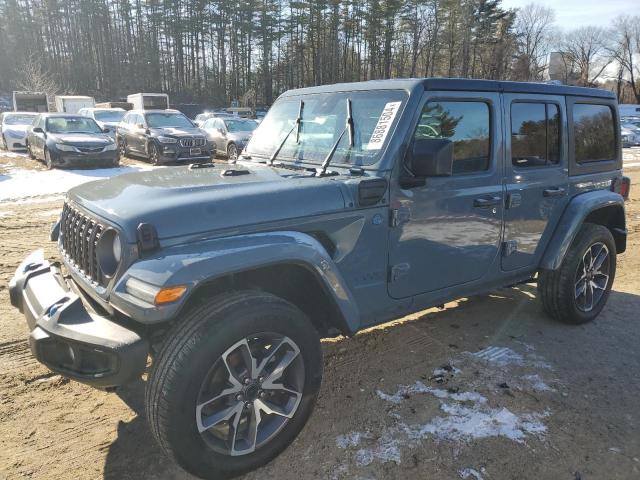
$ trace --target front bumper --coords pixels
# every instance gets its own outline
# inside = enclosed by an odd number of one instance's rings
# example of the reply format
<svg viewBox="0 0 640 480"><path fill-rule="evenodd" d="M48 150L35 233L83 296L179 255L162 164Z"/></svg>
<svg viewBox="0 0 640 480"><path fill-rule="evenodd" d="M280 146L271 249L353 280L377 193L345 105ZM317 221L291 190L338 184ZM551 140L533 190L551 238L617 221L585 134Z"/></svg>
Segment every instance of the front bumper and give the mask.
<svg viewBox="0 0 640 480"><path fill-rule="evenodd" d="M9 134L5 134L4 136L8 150L26 150L26 135L18 137L17 136L13 136Z"/></svg>
<svg viewBox="0 0 640 480"><path fill-rule="evenodd" d="M79 289L63 278L59 270L44 259L42 250L38 250L27 257L18 268L9 285L11 303L25 315L30 331L29 341L31 350L36 359L52 370L64 376L98 388L105 388L123 385L140 377L146 366L149 343L137 333L95 312L83 297Z"/></svg>
<svg viewBox="0 0 640 480"><path fill-rule="evenodd" d="M114 166L117 160L118 155L117 150L104 151L96 153L66 152L63 152L56 149L51 151L52 154L53 164L60 167L84 167L107 166Z"/></svg>
<svg viewBox="0 0 640 480"><path fill-rule="evenodd" d="M182 162L198 162L209 161L212 156L212 151L210 143L203 147L195 147L200 150L200 154L192 154L193 149L189 147L183 147L178 144L159 144L159 152L160 160L166 162L171 162L175 161Z"/></svg>

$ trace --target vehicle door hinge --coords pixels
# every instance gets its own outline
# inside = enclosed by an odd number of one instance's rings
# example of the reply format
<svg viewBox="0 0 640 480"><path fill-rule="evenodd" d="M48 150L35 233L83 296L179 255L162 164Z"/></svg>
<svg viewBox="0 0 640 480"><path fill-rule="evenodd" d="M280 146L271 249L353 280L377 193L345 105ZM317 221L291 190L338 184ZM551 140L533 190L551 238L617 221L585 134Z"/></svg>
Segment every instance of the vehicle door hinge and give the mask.
<svg viewBox="0 0 640 480"><path fill-rule="evenodd" d="M503 243L503 256L508 256L517 251L517 241L515 240L509 240L504 242Z"/></svg>
<svg viewBox="0 0 640 480"><path fill-rule="evenodd" d="M390 218L389 223L391 227L396 227L409 221L410 219L410 209L406 207L402 207L390 210Z"/></svg>
<svg viewBox="0 0 640 480"><path fill-rule="evenodd" d="M403 276L407 275L410 270L410 263L401 263L391 266L389 270L389 282L391 283L396 281Z"/></svg>

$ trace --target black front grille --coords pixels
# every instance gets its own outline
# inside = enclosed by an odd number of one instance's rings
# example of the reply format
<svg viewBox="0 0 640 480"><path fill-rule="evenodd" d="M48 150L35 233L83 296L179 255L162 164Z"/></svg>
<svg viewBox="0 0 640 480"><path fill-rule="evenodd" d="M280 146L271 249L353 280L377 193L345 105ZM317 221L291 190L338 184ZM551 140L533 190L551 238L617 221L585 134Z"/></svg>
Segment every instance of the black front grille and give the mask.
<svg viewBox="0 0 640 480"><path fill-rule="evenodd" d="M194 137L192 138L182 138L180 141L181 146L186 147L201 147L206 145L206 139L202 137Z"/></svg>
<svg viewBox="0 0 640 480"><path fill-rule="evenodd" d="M80 152L87 153L98 153L103 151L104 147L102 146L99 146L95 147L76 147Z"/></svg>
<svg viewBox="0 0 640 480"><path fill-rule="evenodd" d="M104 286L107 280L102 274L98 264L97 255L97 245L101 235L105 231L106 227L65 203L61 217L60 230L61 236L62 252L73 265L82 273L93 281Z"/></svg>

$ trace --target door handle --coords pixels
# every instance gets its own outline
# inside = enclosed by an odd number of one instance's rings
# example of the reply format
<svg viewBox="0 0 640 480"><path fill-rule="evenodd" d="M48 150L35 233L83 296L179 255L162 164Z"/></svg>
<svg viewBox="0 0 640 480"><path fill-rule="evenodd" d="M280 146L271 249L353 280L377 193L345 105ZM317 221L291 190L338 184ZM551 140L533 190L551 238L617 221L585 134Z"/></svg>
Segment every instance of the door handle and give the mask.
<svg viewBox="0 0 640 480"><path fill-rule="evenodd" d="M565 190L564 188L556 187L552 188L546 189L543 192L543 196L546 197L555 197L564 196Z"/></svg>
<svg viewBox="0 0 640 480"><path fill-rule="evenodd" d="M501 197L493 196L494 197L479 198L475 199L473 203L474 207L481 208L487 208L497 206L501 203L502 199Z"/></svg>

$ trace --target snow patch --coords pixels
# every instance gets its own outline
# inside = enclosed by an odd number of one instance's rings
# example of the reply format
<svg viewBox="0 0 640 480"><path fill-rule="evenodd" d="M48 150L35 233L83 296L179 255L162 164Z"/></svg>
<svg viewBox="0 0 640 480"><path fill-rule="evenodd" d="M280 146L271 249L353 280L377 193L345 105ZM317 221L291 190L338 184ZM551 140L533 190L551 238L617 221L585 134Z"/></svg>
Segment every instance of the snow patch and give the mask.
<svg viewBox="0 0 640 480"><path fill-rule="evenodd" d="M394 462L397 464L401 464L400 441L397 439L387 436L380 439L374 447L369 449L360 449L355 454L355 461L360 466L366 466L370 464L375 460L381 461L381 463Z"/></svg>
<svg viewBox="0 0 640 480"><path fill-rule="evenodd" d="M154 167L148 166L123 166L116 168L109 168L86 170L61 170L37 171L12 168L8 170L2 182L2 188L0 192L0 202L15 201L32 197L66 193L71 188L90 181L104 179L131 172L149 170Z"/></svg>
<svg viewBox="0 0 640 480"><path fill-rule="evenodd" d="M465 479L484 480L481 474L476 470L472 468L465 468L463 469L458 471L460 478Z"/></svg>
<svg viewBox="0 0 640 480"><path fill-rule="evenodd" d="M401 385L394 394L388 394L378 390L376 392L379 397L384 400L395 404L399 404L404 400L408 398L413 394L430 394L441 399L449 399L461 402L469 401L483 403L487 401L485 397L476 392L451 392L446 390L429 387L420 381L416 381L413 385Z"/></svg>
<svg viewBox="0 0 640 480"><path fill-rule="evenodd" d="M555 392L556 390L545 383L542 379L539 374L534 374L530 375L526 375L521 378L526 381L529 386L535 391L542 392L544 391Z"/></svg>
<svg viewBox="0 0 640 480"><path fill-rule="evenodd" d="M363 438L368 438L368 436L361 432L355 432L355 431L343 435L339 435L336 439L336 444L339 448L344 449L350 447L354 447L358 446Z"/></svg>
<svg viewBox="0 0 640 480"><path fill-rule="evenodd" d="M430 435L439 440L464 441L502 436L522 444L526 435L540 435L546 433L546 426L540 421L550 413L529 413L518 416L506 408L495 408L482 409L477 406L469 407L458 404L443 404L440 409L449 416L443 417L436 417L424 425L411 428L409 432L410 438L416 439L425 438Z"/></svg>

